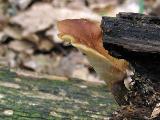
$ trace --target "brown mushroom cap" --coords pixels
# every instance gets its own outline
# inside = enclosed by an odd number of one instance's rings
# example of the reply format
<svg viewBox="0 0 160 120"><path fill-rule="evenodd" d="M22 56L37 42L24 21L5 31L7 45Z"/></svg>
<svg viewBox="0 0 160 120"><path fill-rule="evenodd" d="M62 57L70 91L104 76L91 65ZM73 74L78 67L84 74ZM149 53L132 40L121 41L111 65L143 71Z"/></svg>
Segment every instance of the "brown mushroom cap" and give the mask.
<svg viewBox="0 0 160 120"><path fill-rule="evenodd" d="M89 61L95 70L103 80L105 80L108 85L110 85L121 80L125 77L126 73L126 70L129 69L129 63L126 61L122 59L119 59L115 58L108 54L108 51L104 49L102 39L102 32L100 26L100 25L98 22L92 21L85 19L67 19L58 22L57 25L58 28L60 33L58 36L63 40L69 42L75 47L77 48L84 53L85 53Z"/></svg>

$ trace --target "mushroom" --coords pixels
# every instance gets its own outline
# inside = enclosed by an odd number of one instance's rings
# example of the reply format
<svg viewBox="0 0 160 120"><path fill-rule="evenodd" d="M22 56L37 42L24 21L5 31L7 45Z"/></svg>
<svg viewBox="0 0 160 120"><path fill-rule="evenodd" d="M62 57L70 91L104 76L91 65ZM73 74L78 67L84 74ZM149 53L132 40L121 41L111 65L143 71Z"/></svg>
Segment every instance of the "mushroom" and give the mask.
<svg viewBox="0 0 160 120"><path fill-rule="evenodd" d="M107 50L103 47L102 36L102 31L98 22L85 19L67 19L65 20L59 21L58 20L57 25L59 32L58 37L64 41L65 42L69 42L73 46L77 48L83 53L85 54L90 63L93 67L94 69L100 77L102 79L106 82L107 86L114 96L116 100L120 105L124 105L128 103L125 99L125 96L129 88L129 85L131 81L132 81L130 76L134 75L133 74L133 70L131 68L130 64L125 60L112 57Z"/></svg>

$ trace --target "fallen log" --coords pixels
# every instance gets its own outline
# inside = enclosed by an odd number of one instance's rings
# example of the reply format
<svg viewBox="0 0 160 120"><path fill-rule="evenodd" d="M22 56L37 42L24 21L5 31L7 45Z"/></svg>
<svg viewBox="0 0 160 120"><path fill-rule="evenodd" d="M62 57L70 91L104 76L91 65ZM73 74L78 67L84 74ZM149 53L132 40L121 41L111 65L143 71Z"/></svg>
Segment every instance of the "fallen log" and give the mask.
<svg viewBox="0 0 160 120"><path fill-rule="evenodd" d="M103 31L103 35L104 45L107 50L114 56L120 58L126 59L127 60L135 67L136 71L140 72L142 74L147 74L149 78L153 81L155 81L159 82L160 76L159 72L160 72L160 61L160 17L143 15L144 14L130 13L119 13L116 18L108 17L103 17L101 26Z"/></svg>
<svg viewBox="0 0 160 120"><path fill-rule="evenodd" d="M160 17L146 15L142 14L134 13L120 13L115 17L102 17L101 27L103 32L103 40L104 46L109 52L112 56L123 59L127 60L132 66L134 70L134 74L132 78L134 80L135 84L134 84L132 89L126 94L129 103L128 107L129 106L136 108L136 110L131 112L133 114L132 115L126 111L121 112L121 115L118 116L123 118L125 117L124 112L128 113L128 117L126 118L133 118L141 113L139 110L145 106L145 110L150 110L150 114L151 114L156 105L160 102L160 46ZM144 116L148 114L146 113L145 112ZM145 117L143 118L139 118L141 119L145 119ZM137 110L140 112L135 111ZM121 92L118 93L121 94ZM158 115L159 117L159 112Z"/></svg>
<svg viewBox="0 0 160 120"><path fill-rule="evenodd" d="M23 76L11 71L7 68L0 68L0 120L44 120L67 119L109 119L110 114L118 107L110 93L106 88L105 84L100 84L88 82L81 80L76 79L64 80L53 79L39 78L34 77L31 75Z"/></svg>
<svg viewBox="0 0 160 120"><path fill-rule="evenodd" d="M118 17L103 17L101 26L103 30L103 33L104 43L108 43L122 46L122 47L132 51L154 53L159 53L160 51L160 33L159 35L160 29L160 17L150 16L140 14L132 13L121 13L116 16Z"/></svg>

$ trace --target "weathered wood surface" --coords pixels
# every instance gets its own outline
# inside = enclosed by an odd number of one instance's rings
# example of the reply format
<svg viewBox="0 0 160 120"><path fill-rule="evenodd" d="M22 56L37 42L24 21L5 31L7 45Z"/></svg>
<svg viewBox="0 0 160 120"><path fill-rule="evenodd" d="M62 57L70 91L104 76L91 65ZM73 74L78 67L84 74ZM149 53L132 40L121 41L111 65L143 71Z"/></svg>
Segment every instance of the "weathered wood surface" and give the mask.
<svg viewBox="0 0 160 120"><path fill-rule="evenodd" d="M104 43L116 44L121 46L132 51L142 52L155 53L160 53L160 17L143 15L144 14L132 13L120 13L116 16L118 17L103 17L102 20L102 26L101 24L104 34Z"/></svg>
<svg viewBox="0 0 160 120"><path fill-rule="evenodd" d="M103 16L101 25L103 32L104 47L114 56L120 58L126 59L127 60L132 64L136 71L137 72L141 74L145 74L150 79L153 81L157 81L156 82L160 80L160 50L160 17L152 16L148 16L143 14L133 13L120 13L115 17L104 17Z"/></svg>
<svg viewBox="0 0 160 120"><path fill-rule="evenodd" d="M160 103L160 47L160 17L143 15L144 14L132 13L120 13L115 17L102 17L101 27L103 32L103 38L104 46L109 52L112 56L126 60L130 63L133 68L134 74L132 77L132 79L135 83L125 96L126 96L128 103L129 103L125 109L122 108L119 113L116 117L116 119L120 118L137 119L145 119L146 115L150 119L154 119L150 117L152 112L156 105L156 104ZM127 107L132 108L132 112L128 112ZM154 118L155 120L160 119L160 115ZM119 84L120 87L123 86Z"/></svg>
<svg viewBox="0 0 160 120"><path fill-rule="evenodd" d="M107 119L111 112L117 108L117 105L113 99L111 95L107 90L105 84L98 84L90 83L80 80L75 79L66 81L54 80L42 79L23 77L25 76L19 76L15 73L8 70L4 68L0 68L0 120L43 120L66 119L103 119Z"/></svg>

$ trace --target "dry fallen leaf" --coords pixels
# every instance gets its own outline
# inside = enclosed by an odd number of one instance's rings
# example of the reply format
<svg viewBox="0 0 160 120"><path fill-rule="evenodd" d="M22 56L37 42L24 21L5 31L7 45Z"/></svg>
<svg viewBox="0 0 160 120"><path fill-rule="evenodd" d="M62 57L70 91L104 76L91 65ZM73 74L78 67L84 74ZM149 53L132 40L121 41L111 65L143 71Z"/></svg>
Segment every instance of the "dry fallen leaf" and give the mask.
<svg viewBox="0 0 160 120"><path fill-rule="evenodd" d="M40 43L38 45L38 49L44 51L49 51L54 47L54 43L52 41L45 39L41 39Z"/></svg>
<svg viewBox="0 0 160 120"><path fill-rule="evenodd" d="M54 9L51 5L47 4L35 4L35 5L30 8L30 9L20 13L14 17L10 20L11 23L15 23L22 26L24 29L26 34L32 33L46 29L52 25L53 25L54 17Z"/></svg>
<svg viewBox="0 0 160 120"><path fill-rule="evenodd" d="M78 78L85 79L83 80L87 79L87 78L89 74L88 68L84 65L87 65L88 63L87 59L79 52L73 52L69 53L66 57L65 55L60 61L59 65L57 67L56 74L63 75L70 77Z"/></svg>
<svg viewBox="0 0 160 120"><path fill-rule="evenodd" d="M88 9L87 11L79 10L74 10L67 8L54 8L51 4L45 3L34 4L30 9L20 13L14 17L10 20L11 23L15 23L21 26L24 30L24 34L27 34L36 32L44 30L50 27L54 24L56 20L60 20L68 18L72 19L75 18L79 18L83 17L88 18L95 20L101 20L101 17L96 14L92 12Z"/></svg>
<svg viewBox="0 0 160 120"><path fill-rule="evenodd" d="M3 29L3 33L7 36L8 36L14 39L21 40L23 36L22 35L20 30L13 28L15 27L8 27L10 26L6 27Z"/></svg>
<svg viewBox="0 0 160 120"><path fill-rule="evenodd" d="M81 0L72 0L68 2L67 0L60 0L62 1L58 0L53 0L52 4L53 4L54 7L57 7L61 8L65 7L75 9L81 9L82 10L86 8L85 1Z"/></svg>
<svg viewBox="0 0 160 120"><path fill-rule="evenodd" d="M18 52L22 52L26 53L31 54L33 53L34 45L30 42L22 40L15 40L11 42L10 42L8 47L14 51Z"/></svg>
<svg viewBox="0 0 160 120"><path fill-rule="evenodd" d="M7 17L6 17L2 14L0 12L0 30L1 30L6 26L8 21Z"/></svg>
<svg viewBox="0 0 160 120"><path fill-rule="evenodd" d="M52 72L57 65L56 64L60 61L56 58L59 56L52 57L48 55L44 55L40 54L39 55L35 55L27 58L25 57L24 57L22 62L23 66L24 67L31 70L35 71L39 73L48 73Z"/></svg>

